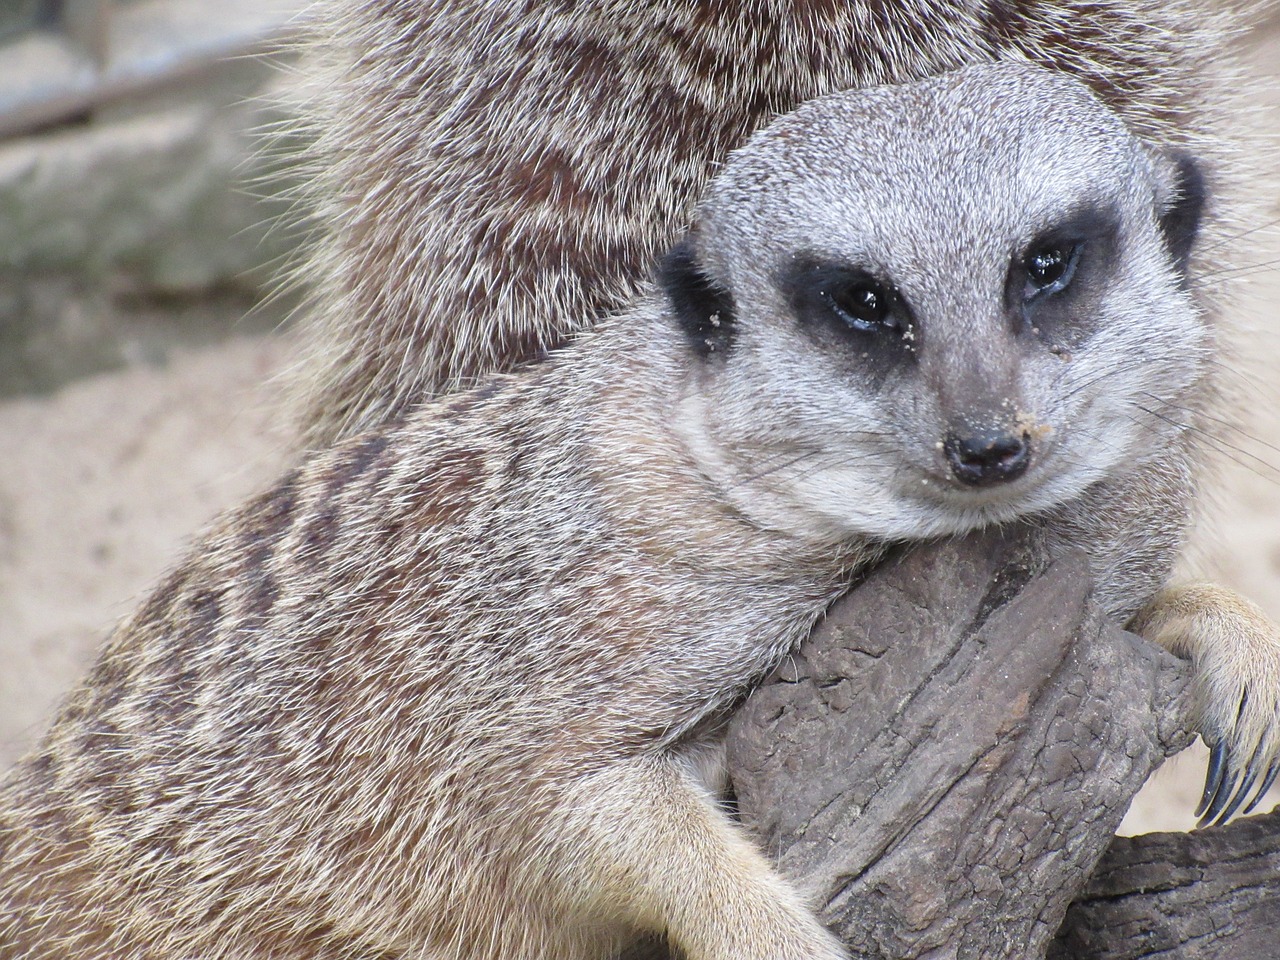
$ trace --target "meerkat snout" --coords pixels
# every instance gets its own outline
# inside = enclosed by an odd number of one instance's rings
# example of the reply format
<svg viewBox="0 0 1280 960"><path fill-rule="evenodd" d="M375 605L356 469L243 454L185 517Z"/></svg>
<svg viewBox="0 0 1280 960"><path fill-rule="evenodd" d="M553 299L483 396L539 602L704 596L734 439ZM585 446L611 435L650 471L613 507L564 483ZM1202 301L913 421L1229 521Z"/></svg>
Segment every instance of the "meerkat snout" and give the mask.
<svg viewBox="0 0 1280 960"><path fill-rule="evenodd" d="M1026 432L994 428L973 428L959 423L949 431L943 442L943 449L953 478L963 485L977 487L991 486L1012 481L1023 475L1031 464L1030 437Z"/></svg>

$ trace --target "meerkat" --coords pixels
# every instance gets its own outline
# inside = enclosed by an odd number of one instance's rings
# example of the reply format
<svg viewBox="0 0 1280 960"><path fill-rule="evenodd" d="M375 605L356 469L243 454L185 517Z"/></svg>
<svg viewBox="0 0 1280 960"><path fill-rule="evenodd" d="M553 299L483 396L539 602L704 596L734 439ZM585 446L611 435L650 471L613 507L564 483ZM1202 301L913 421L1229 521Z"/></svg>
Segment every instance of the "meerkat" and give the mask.
<svg viewBox="0 0 1280 960"><path fill-rule="evenodd" d="M883 545L1018 520L1040 524L1054 543L1087 547L1111 614L1128 619L1156 593L1184 521L1196 437L1162 412L1196 405L1208 379L1214 336L1185 279L1203 197L1197 163L1147 146L1079 82L1033 66L975 66L926 81L826 96L775 122L729 159L643 298L530 368L445 399L315 456L212 529L116 635L44 740L0 788L0 955L25 958L602 958L643 934L658 934L691 960L835 960L843 949L716 804L724 776L720 722L747 688L782 657ZM1276 755L1277 682L1252 670L1233 745L1262 772ZM1245 614L1229 650L1277 656L1277 641Z"/></svg>
<svg viewBox="0 0 1280 960"><path fill-rule="evenodd" d="M297 271L316 291L302 323L311 359L296 376L304 445L315 447L399 416L415 403L531 361L636 295L649 265L682 231L702 186L727 152L774 115L827 92L926 77L969 63L1008 59L1037 62L1081 78L1144 139L1203 156L1216 148L1215 122L1233 81L1226 41L1235 27L1223 6L1147 0L1100 4L1089 0L1012 4L996 0L739 0L612 0L590 3L499 3L492 0L317 0L312 40L302 50L315 95L307 111L316 140L310 183L324 234Z"/></svg>
<svg viewBox="0 0 1280 960"><path fill-rule="evenodd" d="M566 4L499 4L485 0L317 0L304 58L312 81L310 202L325 228L296 272L313 290L301 325L311 348L295 374L304 446L316 447L401 416L415 404L533 361L637 295L648 263L677 238L705 181L730 150L773 115L828 92L926 77L966 64L1005 60L1036 63L1075 76L1121 116L1135 134L1160 148L1197 155L1213 175L1215 199L1199 229L1203 237L1190 282L1211 314L1224 278L1205 251L1226 250L1227 215L1238 193L1220 127L1238 80L1228 45L1242 23L1235 11L1160 0L1051 0L1038 4L948 0L745 0L737 3L679 0ZM1232 639L1240 622L1262 632L1259 609L1228 590L1194 583L1170 589L1132 625L1197 661L1211 758L1201 810L1211 810L1232 775L1228 761L1241 675L1274 667L1251 661L1255 645ZM1132 551L1117 567L1152 562L1152 580L1167 577L1166 550L1147 550L1148 532L1136 530ZM1206 647L1236 661L1223 673L1202 663ZM1191 426L1220 433L1222 420L1211 417ZM1172 609L1185 610L1177 625L1166 617ZM1173 414L1194 421L1200 410Z"/></svg>

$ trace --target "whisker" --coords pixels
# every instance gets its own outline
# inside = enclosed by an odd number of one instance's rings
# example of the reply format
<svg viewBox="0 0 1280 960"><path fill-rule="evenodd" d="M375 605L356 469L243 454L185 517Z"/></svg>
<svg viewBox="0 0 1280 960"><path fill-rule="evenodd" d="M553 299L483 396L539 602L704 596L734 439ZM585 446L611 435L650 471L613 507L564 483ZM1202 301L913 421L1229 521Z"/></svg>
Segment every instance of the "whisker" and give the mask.
<svg viewBox="0 0 1280 960"><path fill-rule="evenodd" d="M1195 288L1201 285L1204 281L1217 279L1239 277L1267 271L1280 263L1280 257L1264 261L1233 267L1228 267L1199 274L1194 280L1189 283L1190 287Z"/></svg>
<svg viewBox="0 0 1280 960"><path fill-rule="evenodd" d="M1180 411L1212 421L1225 427L1232 432L1241 436L1263 448L1280 455L1280 446L1271 443L1245 430L1234 422L1207 412L1183 406L1170 401L1165 401L1153 394L1144 391L1144 395ZM1274 465L1260 457L1255 458L1262 462L1280 473L1280 466Z"/></svg>
<svg viewBox="0 0 1280 960"><path fill-rule="evenodd" d="M747 474L735 481L733 487L740 487L758 481L795 466L820 455L825 451L817 448L813 448L806 451L788 456L784 456L780 454L776 457L766 459L767 466L762 469ZM779 461L769 463L774 460Z"/></svg>
<svg viewBox="0 0 1280 960"><path fill-rule="evenodd" d="M1078 424L1073 430L1082 436L1093 449L1101 448L1108 453L1125 452L1119 440L1108 440ZM1088 462L1079 455L1072 456L1066 449L1058 448L1054 456L1066 463L1088 468ZM1138 422L1134 419L1130 418L1134 422Z"/></svg>
<svg viewBox="0 0 1280 960"><path fill-rule="evenodd" d="M1202 252L1207 253L1217 250L1227 245L1257 233L1280 225L1280 217L1276 217L1256 226L1235 234L1224 236L1212 244L1206 246Z"/></svg>
<svg viewBox="0 0 1280 960"><path fill-rule="evenodd" d="M1063 397L1063 401L1067 401L1075 398L1078 394L1092 386L1106 379L1114 374L1114 370L1105 370L1097 375L1081 382L1073 386Z"/></svg>
<svg viewBox="0 0 1280 960"><path fill-rule="evenodd" d="M1261 458L1217 435L1191 424L1168 417L1135 403L1134 406L1151 416L1172 425L1196 434L1206 440L1208 444L1225 457L1243 468L1249 470L1261 478L1276 481L1280 480L1280 469ZM1250 460L1264 468L1266 472L1261 471L1246 460Z"/></svg>

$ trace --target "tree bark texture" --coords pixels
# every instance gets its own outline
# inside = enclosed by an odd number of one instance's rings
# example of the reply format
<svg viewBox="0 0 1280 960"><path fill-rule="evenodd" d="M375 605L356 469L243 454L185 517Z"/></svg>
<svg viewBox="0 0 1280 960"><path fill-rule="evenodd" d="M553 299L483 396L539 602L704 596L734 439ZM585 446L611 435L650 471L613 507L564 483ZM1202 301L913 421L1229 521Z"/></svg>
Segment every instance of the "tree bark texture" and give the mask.
<svg viewBox="0 0 1280 960"><path fill-rule="evenodd" d="M1082 893L1067 913L1066 923L1047 955L1053 960L1127 960L1154 956L1166 960L1275 960L1280 957L1280 814L1271 814L1189 834L1154 834L1131 838L1117 838Z"/></svg>
<svg viewBox="0 0 1280 960"><path fill-rule="evenodd" d="M1049 560L1033 530L1006 534L982 534L914 550L883 564L837 605L803 646L741 707L730 728L730 761L742 819L791 878L813 893L821 915L860 958L945 958L1135 957L1185 945L1178 957L1280 957L1275 935L1280 910L1272 898L1280 852L1270 818L1190 835L1159 835L1112 843L1114 830L1149 772L1191 740L1186 664L1106 621L1090 603L1086 563L1076 555ZM1255 943L1254 932L1273 945L1243 952L1222 945Z"/></svg>

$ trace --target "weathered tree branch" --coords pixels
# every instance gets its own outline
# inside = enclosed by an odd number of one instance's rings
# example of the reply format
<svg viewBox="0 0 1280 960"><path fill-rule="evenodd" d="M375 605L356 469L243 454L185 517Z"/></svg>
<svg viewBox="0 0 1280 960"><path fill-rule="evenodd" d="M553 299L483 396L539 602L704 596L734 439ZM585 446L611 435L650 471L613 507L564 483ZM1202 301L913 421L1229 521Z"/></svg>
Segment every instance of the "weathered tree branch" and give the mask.
<svg viewBox="0 0 1280 960"><path fill-rule="evenodd" d="M1033 532L980 535L925 548L885 564L836 606L812 638L740 709L730 733L731 763L742 816L790 876L812 889L825 919L861 957L1041 957L1109 845L1130 800L1157 764L1190 742L1185 664L1105 621L1089 603L1085 562L1072 556L1049 563ZM1265 826L1243 825L1182 838L1146 838L1117 845L1054 948L1053 957L1138 956L1109 950L1127 936L1122 922L1164 918L1167 943L1223 927L1194 915L1227 897L1234 874L1223 868L1217 887L1185 886L1188 878L1208 876L1214 836L1260 834L1267 867L1275 867L1277 842ZM1261 896L1239 899L1238 924L1274 928L1276 909ZM1163 876L1160 894L1124 900L1127 891L1150 884L1153 874Z"/></svg>
<svg viewBox="0 0 1280 960"><path fill-rule="evenodd" d="M923 549L886 564L836 606L799 652L747 701L732 723L729 748L742 816L793 879L809 887L825 918L859 957L1086 960L1275 960L1280 957L1280 813L1194 833L1112 838L1114 829L1150 770L1189 741L1186 665L1103 620L1088 602L1085 566L1079 557L1050 563L1027 531L1011 537L983 535ZM667 955L653 943L627 960Z"/></svg>
<svg viewBox="0 0 1280 960"><path fill-rule="evenodd" d="M1063 928L1048 954L1051 960L1121 960L1157 956L1165 960L1272 960L1280 956L1280 813L1189 834L1154 834L1133 838L1117 838L1080 897L1070 908Z"/></svg>

